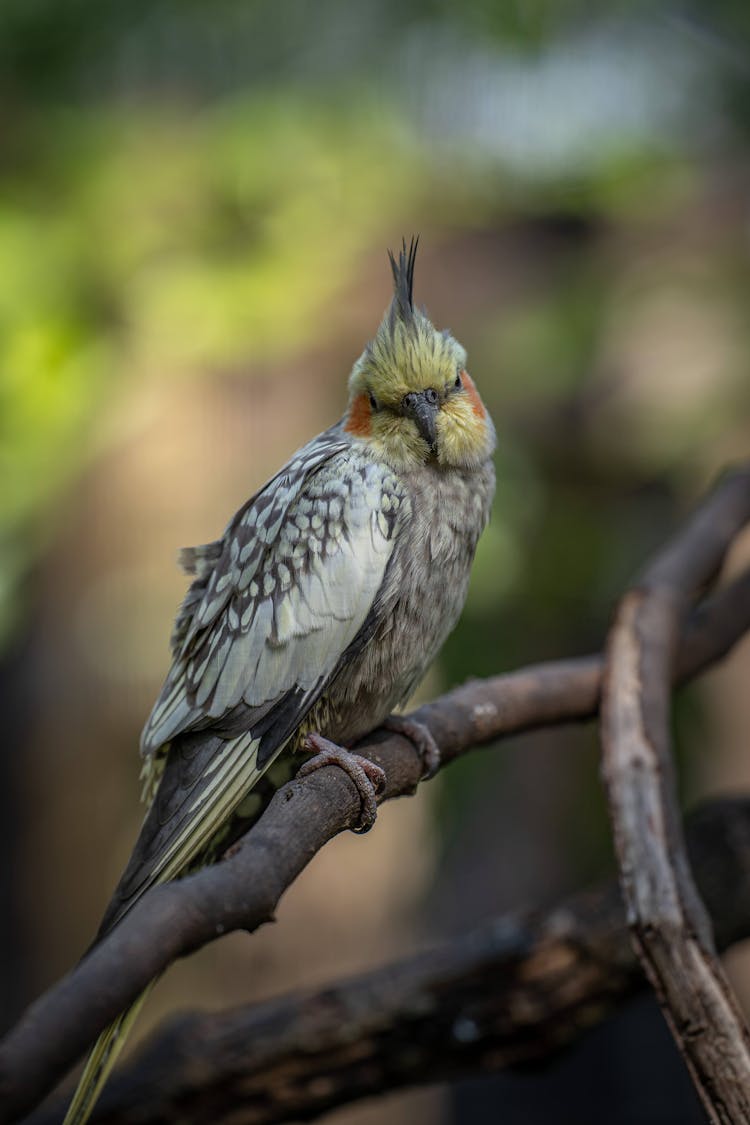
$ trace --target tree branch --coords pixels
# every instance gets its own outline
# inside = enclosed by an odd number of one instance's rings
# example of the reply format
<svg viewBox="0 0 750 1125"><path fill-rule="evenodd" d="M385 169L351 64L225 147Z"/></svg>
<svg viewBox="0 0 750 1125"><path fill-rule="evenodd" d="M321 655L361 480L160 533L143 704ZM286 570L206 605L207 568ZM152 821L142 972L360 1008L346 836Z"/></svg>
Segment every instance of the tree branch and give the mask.
<svg viewBox="0 0 750 1125"><path fill-rule="evenodd" d="M401 1088L512 1068L544 1065L647 984L631 945L617 884L575 896L550 912L505 916L454 942L333 985L219 1013L186 1013L163 1024L128 1065L113 1076L94 1112L91 1125L210 1125L229 1116L249 1125L312 1119L349 1102ZM688 818L687 835L697 883L708 902L721 949L750 935L750 798L711 802ZM62 1102L34 1119L34 1125L51 1125L59 1120Z"/></svg>
<svg viewBox="0 0 750 1125"><path fill-rule="evenodd" d="M348 777L338 768L328 767L280 789L262 818L223 862L176 882L153 888L102 943L29 1008L0 1046L0 1121L11 1121L37 1104L107 1024L139 994L143 987L177 958L234 929L253 930L271 918L279 898L327 840L357 821L360 801ZM539 666L468 684L419 709L415 715L430 728L446 763L473 747L525 730L593 717L597 710L602 670L600 657L589 657ZM750 625L750 571L703 605L684 630L677 678L687 678L722 656ZM383 800L415 791L422 767L410 743L400 736L380 733L365 741L361 750L384 768L388 779Z"/></svg>
<svg viewBox="0 0 750 1125"><path fill-rule="evenodd" d="M675 778L669 739L670 686L680 628L693 593L715 577L733 538L750 519L750 468L726 476L684 529L654 561L622 600L608 642L602 704L603 769L612 819L622 887L636 951L651 982L712 1123L750 1122L750 1036L714 949L709 919L692 880L681 828Z"/></svg>

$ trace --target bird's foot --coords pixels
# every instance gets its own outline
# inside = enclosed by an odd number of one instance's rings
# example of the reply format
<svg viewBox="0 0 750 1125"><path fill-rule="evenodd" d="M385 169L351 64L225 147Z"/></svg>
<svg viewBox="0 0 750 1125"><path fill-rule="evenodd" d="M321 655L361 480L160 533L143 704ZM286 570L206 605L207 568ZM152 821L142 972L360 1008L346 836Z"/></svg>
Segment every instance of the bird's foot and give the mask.
<svg viewBox="0 0 750 1125"><path fill-rule="evenodd" d="M441 763L441 757L439 749L432 734L426 725L415 719L397 714L390 714L382 724L383 728L402 735L412 742L422 762L423 768L421 780L429 779L437 773Z"/></svg>
<svg viewBox="0 0 750 1125"><path fill-rule="evenodd" d="M357 833L365 833L371 828L375 821L377 813L377 798L384 790L386 782L385 772L378 765L366 758L351 752L316 733L311 733L305 737L302 748L306 752L315 753L314 757L304 763L298 772L297 777L303 777L318 769L331 764L337 765L347 773L356 787L362 803L360 821L352 830Z"/></svg>

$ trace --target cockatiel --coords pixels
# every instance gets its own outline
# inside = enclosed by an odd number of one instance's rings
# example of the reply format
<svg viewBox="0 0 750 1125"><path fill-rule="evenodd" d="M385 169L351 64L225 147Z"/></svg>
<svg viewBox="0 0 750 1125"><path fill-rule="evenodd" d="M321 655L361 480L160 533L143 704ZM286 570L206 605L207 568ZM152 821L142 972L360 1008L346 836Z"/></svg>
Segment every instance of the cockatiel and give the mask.
<svg viewBox="0 0 750 1125"><path fill-rule="evenodd" d="M438 332L412 301L416 240L391 259L394 297L376 334L352 368L347 409L342 419L297 452L233 517L220 541L182 551L183 568L195 576L178 614L171 641L173 663L141 737L147 814L132 856L106 912L96 940L100 940L149 888L213 860L260 815L275 787L293 773L301 753L319 752L303 769L335 761L350 773L362 797L362 831L375 819L375 791L383 771L343 749L388 720L393 708L406 701L454 626L464 603L476 543L488 520L494 488L494 427L466 368L466 353L448 331ZM91 1052L64 1125L85 1122L146 993L101 1035ZM435 767L436 750L424 728L405 727L424 755L426 772Z"/></svg>

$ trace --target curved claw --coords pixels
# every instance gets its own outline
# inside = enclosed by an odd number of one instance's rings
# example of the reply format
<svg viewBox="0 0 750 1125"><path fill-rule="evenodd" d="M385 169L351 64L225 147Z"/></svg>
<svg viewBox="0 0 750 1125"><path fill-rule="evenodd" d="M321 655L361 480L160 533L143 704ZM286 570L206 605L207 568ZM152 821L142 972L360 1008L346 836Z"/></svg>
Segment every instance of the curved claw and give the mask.
<svg viewBox="0 0 750 1125"><path fill-rule="evenodd" d="M426 725L413 718L396 714L390 714L382 724L383 728L402 735L413 744L423 764L423 771L421 780L429 779L437 773L441 763L440 751L431 732Z"/></svg>
<svg viewBox="0 0 750 1125"><path fill-rule="evenodd" d="M359 834L369 831L377 817L377 799L385 790L386 776L382 768L363 756L355 754L315 733L306 735L303 744L303 749L316 755L303 764L296 776L303 777L326 765L335 764L345 771L356 787L362 804L360 822L351 830Z"/></svg>

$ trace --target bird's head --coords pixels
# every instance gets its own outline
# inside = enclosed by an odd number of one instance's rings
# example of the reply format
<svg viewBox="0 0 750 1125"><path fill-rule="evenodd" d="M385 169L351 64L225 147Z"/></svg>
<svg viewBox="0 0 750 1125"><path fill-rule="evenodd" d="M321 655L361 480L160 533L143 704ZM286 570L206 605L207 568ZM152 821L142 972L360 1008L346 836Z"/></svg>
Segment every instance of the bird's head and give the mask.
<svg viewBox="0 0 750 1125"><path fill-rule="evenodd" d="M350 398L344 421L345 431L368 443L379 456L398 470L413 469L429 461L444 467L476 468L483 464L494 448L495 436L493 424L466 369L466 352L448 331L437 331L424 313L413 305L413 280L417 241L413 239L407 252L405 241L397 259L389 252L394 281L394 297L375 336L355 364L349 380Z"/></svg>

